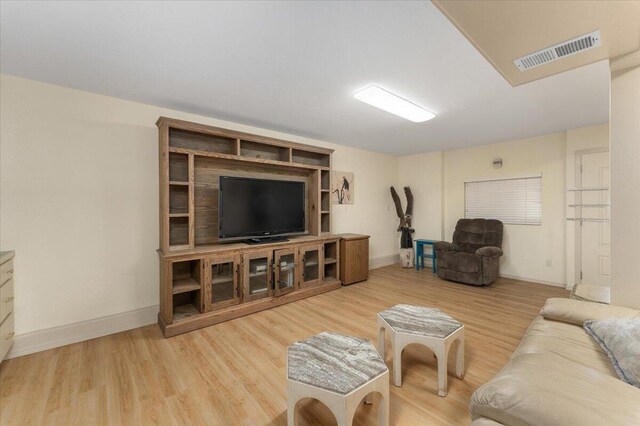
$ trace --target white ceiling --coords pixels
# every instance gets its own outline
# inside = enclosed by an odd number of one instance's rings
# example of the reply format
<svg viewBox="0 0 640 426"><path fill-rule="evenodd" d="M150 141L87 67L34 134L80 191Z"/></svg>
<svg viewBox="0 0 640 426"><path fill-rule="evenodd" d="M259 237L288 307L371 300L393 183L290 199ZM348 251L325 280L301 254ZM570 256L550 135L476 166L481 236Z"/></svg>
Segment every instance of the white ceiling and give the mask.
<svg viewBox="0 0 640 426"><path fill-rule="evenodd" d="M0 70L4 73L83 90L392 154L404 154L462 147L545 134L608 121L609 67L604 61L513 88L430 2L35 2L2 2L0 8ZM373 82L438 114L434 120L416 124L376 109L354 99L352 93Z"/></svg>

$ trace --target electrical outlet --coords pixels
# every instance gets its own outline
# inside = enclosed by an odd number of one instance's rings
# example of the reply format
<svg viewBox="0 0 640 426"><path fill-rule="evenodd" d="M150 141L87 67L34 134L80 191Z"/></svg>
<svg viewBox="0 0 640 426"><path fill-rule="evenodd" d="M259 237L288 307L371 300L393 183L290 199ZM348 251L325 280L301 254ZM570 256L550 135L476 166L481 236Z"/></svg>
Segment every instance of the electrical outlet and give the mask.
<svg viewBox="0 0 640 426"><path fill-rule="evenodd" d="M546 260L546 267L551 268L552 266L552 261L550 260Z"/></svg>

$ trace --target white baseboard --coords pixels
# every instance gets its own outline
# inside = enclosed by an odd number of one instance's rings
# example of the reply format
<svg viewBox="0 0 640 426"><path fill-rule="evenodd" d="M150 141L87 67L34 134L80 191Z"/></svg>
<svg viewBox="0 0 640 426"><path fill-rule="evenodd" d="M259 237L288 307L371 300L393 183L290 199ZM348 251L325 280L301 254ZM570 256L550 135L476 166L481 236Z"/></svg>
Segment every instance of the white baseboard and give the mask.
<svg viewBox="0 0 640 426"><path fill-rule="evenodd" d="M397 264L399 261L399 254L394 254L390 255L384 256L373 259L370 259L369 264L369 270L374 269L386 266L393 264Z"/></svg>
<svg viewBox="0 0 640 426"><path fill-rule="evenodd" d="M156 323L160 306L156 305L130 311L62 326L36 331L15 336L13 345L6 358L13 358L62 346L108 335L148 325Z"/></svg>
<svg viewBox="0 0 640 426"><path fill-rule="evenodd" d="M556 287L560 287L564 288L566 287L564 283L560 283L547 281L536 279L526 277L522 277L504 274L499 274L499 276L504 278L518 280L525 281L542 284Z"/></svg>

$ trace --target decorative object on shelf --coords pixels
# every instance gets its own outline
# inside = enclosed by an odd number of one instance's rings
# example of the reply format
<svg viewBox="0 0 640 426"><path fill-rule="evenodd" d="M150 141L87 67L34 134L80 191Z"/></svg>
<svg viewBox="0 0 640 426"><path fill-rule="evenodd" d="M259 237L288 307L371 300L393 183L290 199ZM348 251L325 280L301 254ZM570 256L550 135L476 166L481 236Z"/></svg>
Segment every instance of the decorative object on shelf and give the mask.
<svg viewBox="0 0 640 426"><path fill-rule="evenodd" d="M331 191L333 204L354 204L354 174L350 172L333 171L332 176Z"/></svg>
<svg viewBox="0 0 640 426"><path fill-rule="evenodd" d="M396 212L400 221L397 231L401 231L401 248L412 248L413 246L411 234L416 231L411 227L413 204L413 196L410 187L404 187L404 191L407 199L407 207L405 212L403 213L401 201L393 185L390 189L393 200L396 208Z"/></svg>

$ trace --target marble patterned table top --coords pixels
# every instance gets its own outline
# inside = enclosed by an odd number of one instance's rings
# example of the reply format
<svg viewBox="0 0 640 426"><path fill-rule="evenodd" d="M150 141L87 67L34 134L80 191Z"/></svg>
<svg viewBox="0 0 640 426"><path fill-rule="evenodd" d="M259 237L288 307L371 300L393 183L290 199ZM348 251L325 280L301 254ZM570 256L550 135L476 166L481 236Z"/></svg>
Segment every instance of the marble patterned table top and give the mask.
<svg viewBox="0 0 640 426"><path fill-rule="evenodd" d="M304 340L296 342L288 348L288 379L344 395L349 393L388 370L386 365L370 341L362 338L347 336L332 332L324 332Z"/></svg>
<svg viewBox="0 0 640 426"><path fill-rule="evenodd" d="M428 337L445 338L464 325L437 308L432 308L403 304L393 306L387 310L380 312L378 315L396 332Z"/></svg>

